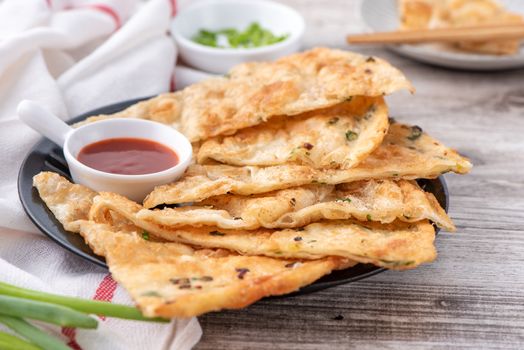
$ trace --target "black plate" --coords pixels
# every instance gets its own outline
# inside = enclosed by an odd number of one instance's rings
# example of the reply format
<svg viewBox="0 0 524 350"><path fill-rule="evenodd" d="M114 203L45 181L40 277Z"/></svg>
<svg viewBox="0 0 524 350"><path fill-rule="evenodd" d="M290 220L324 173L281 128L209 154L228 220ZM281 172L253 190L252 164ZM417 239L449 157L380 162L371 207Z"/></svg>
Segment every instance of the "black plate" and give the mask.
<svg viewBox="0 0 524 350"><path fill-rule="evenodd" d="M42 138L30 151L22 163L18 178L18 190L20 199L25 211L36 226L45 234L64 248L97 265L108 268L103 257L95 255L85 243L80 235L66 231L47 208L40 198L36 190L32 185L32 177L42 171L53 171L70 179L70 174L61 149L49 140ZM344 270L336 271L312 284L303 288L294 294L303 294L317 291L342 284L353 282L387 270L368 264L359 264L351 268ZM431 180L419 180L419 184L427 191L433 193L443 208L447 211L449 197L447 187L443 177ZM89 112L72 119L69 123L75 123L83 120L91 115L115 113L143 99L135 99L100 108Z"/></svg>

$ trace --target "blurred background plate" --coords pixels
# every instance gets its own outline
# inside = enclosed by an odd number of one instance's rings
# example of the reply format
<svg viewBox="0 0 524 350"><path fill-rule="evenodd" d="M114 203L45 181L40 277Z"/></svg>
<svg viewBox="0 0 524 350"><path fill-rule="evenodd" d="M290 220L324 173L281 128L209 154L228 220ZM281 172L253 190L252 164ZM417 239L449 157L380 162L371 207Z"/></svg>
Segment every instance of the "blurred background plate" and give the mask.
<svg viewBox="0 0 524 350"><path fill-rule="evenodd" d="M524 67L524 47L521 45L520 51L515 55L508 56L486 55L459 52L447 51L440 49L434 45L424 45L391 45L387 47L397 53L410 58L423 62L450 68L481 71L486 70L498 70L518 68ZM368 32L376 32L393 31L399 29L399 19L396 0L361 0L361 16L367 28ZM524 0L499 0L509 11L524 14Z"/></svg>

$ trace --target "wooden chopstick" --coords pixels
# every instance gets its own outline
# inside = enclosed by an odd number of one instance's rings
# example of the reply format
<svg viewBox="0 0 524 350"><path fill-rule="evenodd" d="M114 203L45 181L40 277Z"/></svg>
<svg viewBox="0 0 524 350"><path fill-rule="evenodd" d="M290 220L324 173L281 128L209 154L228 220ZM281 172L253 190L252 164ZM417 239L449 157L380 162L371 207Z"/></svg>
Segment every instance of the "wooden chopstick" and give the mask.
<svg viewBox="0 0 524 350"><path fill-rule="evenodd" d="M390 44L413 43L440 42L475 41L484 41L506 39L515 39L524 38L524 24L517 24L513 25L483 26L472 27L450 28L426 29L388 32L380 32L367 34L347 35L347 42L351 44Z"/></svg>

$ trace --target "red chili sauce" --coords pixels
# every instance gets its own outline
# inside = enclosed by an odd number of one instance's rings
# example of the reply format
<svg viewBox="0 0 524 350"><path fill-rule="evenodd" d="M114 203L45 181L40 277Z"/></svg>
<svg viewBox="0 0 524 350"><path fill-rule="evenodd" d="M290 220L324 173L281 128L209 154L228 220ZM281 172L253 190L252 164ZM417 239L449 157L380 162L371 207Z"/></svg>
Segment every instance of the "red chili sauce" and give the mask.
<svg viewBox="0 0 524 350"><path fill-rule="evenodd" d="M178 155L171 149L157 142L145 139L135 138L112 138L93 143L86 146L81 149L77 157L78 160L85 165L100 171L116 174L134 175L149 174L159 172L175 166L179 161Z"/></svg>

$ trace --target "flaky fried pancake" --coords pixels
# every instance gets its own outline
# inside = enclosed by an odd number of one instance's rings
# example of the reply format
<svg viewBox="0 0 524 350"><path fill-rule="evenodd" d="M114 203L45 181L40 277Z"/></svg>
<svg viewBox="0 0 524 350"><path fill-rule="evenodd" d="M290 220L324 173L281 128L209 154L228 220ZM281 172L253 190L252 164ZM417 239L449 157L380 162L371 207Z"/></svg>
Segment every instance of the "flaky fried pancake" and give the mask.
<svg viewBox="0 0 524 350"><path fill-rule="evenodd" d="M521 15L507 11L499 2L492 0L399 0L399 12L401 20L401 28L408 30L431 28L438 28L461 27L506 25L517 24L522 24L524 20ZM459 41L451 45L465 51L487 54L504 55L509 55L518 52L521 40L517 39L506 39L502 40L476 41Z"/></svg>
<svg viewBox="0 0 524 350"><path fill-rule="evenodd" d="M209 227L172 229L138 219L135 214L141 210L141 206L116 194L111 194L113 206L109 207L100 197L95 197L90 212L91 223L95 222L113 226L115 216L120 222L122 217L129 220L132 224L154 235L167 240L190 244L208 248L222 248L248 255L263 255L271 257L287 259L316 259L328 256L337 256L360 262L370 263L394 269L404 269L413 268L422 263L432 261L436 255L434 245L434 228L426 221L411 223L396 222L386 225L382 225L371 222L345 221L322 222L309 225L303 228L278 230L259 229L255 231L233 230L217 230ZM82 186L68 186L68 181L54 173L42 173L35 177L34 183L45 202L53 203L51 209L54 213L64 202L55 199L49 188L57 188L56 183L60 183L61 198L67 199L71 193L83 193L82 202L90 201L91 195L88 191L78 191ZM96 253L107 256L106 241L97 242L97 235L87 241ZM75 205L66 205L61 217L67 220L74 217ZM75 220L75 227L80 227L86 223L84 206L79 220ZM184 249L184 245L177 245L175 249ZM125 228L126 232L137 231ZM118 215L111 215L108 211L114 212ZM114 238L107 239L114 242Z"/></svg>
<svg viewBox="0 0 524 350"><path fill-rule="evenodd" d="M116 114L91 118L87 122L116 117L144 118L172 125L193 142L206 139L214 136L231 134L240 129L260 124L275 116L295 115L308 111L329 107L342 102L353 96L382 96L401 89L413 90L410 83L401 72L382 59L362 55L345 51L322 48L318 48L282 58L274 62L265 62L245 63L233 68L228 76L214 78L192 85L181 91L170 94L164 94L136 104Z"/></svg>
<svg viewBox="0 0 524 350"><path fill-rule="evenodd" d="M79 222L88 219L88 214L91 207L93 198L98 194L87 187L71 183L56 173L48 172L42 172L33 177L33 186L37 188L41 197L59 222L63 225L66 230L73 232L78 232L79 228Z"/></svg>
<svg viewBox="0 0 524 350"><path fill-rule="evenodd" d="M242 308L266 296L289 293L313 282L334 269L350 267L355 264L346 259L330 258L309 261L287 260L256 256L243 256L225 251L205 249L196 250L184 244L170 242L166 243L148 241L141 236L138 229L130 224L121 226L127 229L120 229L108 223L116 216L110 216L111 220L101 223L86 220L88 206L92 202L93 192L80 185L73 185L58 174L43 172L34 177L34 184L44 201L62 224L81 234L95 253L105 257L112 275L130 294L145 316L154 317L189 317L216 310Z"/></svg>
<svg viewBox="0 0 524 350"><path fill-rule="evenodd" d="M225 164L242 166L247 165L266 166L284 164L302 164L317 168L338 168L347 169L356 165L380 145L388 129L388 110L383 98L354 97L350 101L325 109L307 112L294 117L277 117L257 126L240 130L232 136L218 137L205 141L201 146L198 152L197 159L202 165L211 159Z"/></svg>
<svg viewBox="0 0 524 350"><path fill-rule="evenodd" d="M151 208L163 204L198 202L211 197L231 193L242 195L250 195L309 184L337 184L369 179L404 179L433 178L450 171L462 174L467 173L471 167L471 163L455 151L445 146L422 131L419 127L393 123L381 145L357 166L346 170L331 169L321 170L302 165L282 165L266 167L237 167L225 165L191 165L184 178L175 183L158 187L147 196L144 202L144 207Z"/></svg>
<svg viewBox="0 0 524 350"><path fill-rule="evenodd" d="M190 226L194 227L215 226L219 228L251 230L261 227L270 228L290 228L301 227L313 222L324 220L341 220L354 218L363 221L377 221L383 223L390 223L397 219L407 222L414 222L428 219L451 232L455 230L453 223L431 193L426 193L414 181L400 180L365 180L335 186L327 185L308 185L252 196L244 196L229 194L208 198L202 202L187 206L152 210L144 208L137 213L137 218L156 223L163 226L172 227ZM111 206L114 199L112 195L101 194L101 199Z"/></svg>
<svg viewBox="0 0 524 350"><path fill-rule="evenodd" d="M151 317L190 317L213 311L242 308L266 296L285 294L311 283L339 266L343 260L332 258L310 261L285 260L256 256L243 256L210 250L194 250L185 245L170 243L148 242L138 235L125 232L116 232L108 225L85 222L81 225L81 234L93 249L102 252L106 259L113 277L117 281L128 291L144 315Z"/></svg>
<svg viewBox="0 0 524 350"><path fill-rule="evenodd" d="M369 263L393 269L405 269L414 268L422 263L429 262L435 258L436 252L433 244L435 233L433 226L426 220L410 223L398 221L388 224L381 224L371 221L363 222L354 220L326 221L310 224L304 227L288 229L225 230L207 226L201 227L170 227L141 219L136 215L143 207L119 195L106 193L95 198L90 213L90 220L103 223L112 211L134 223L133 224L162 239L208 248L222 248L234 251L244 255L261 255L289 259L317 259L329 256L337 256L364 263Z"/></svg>

